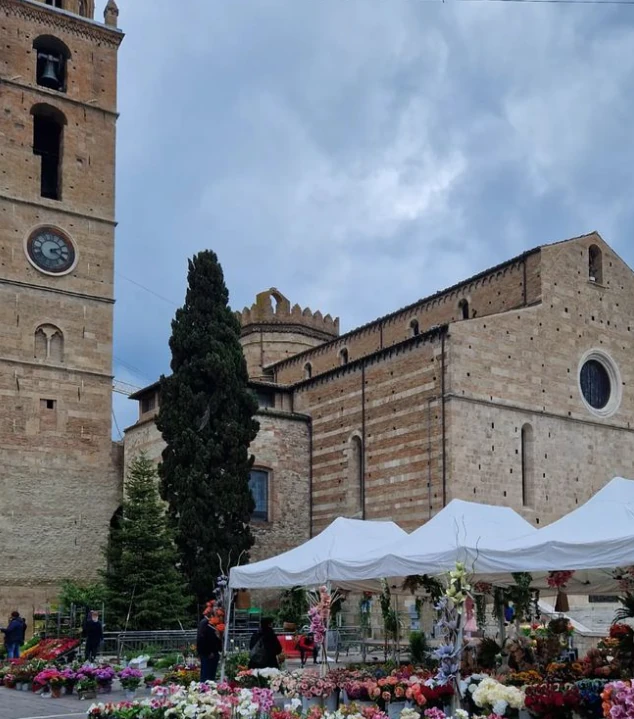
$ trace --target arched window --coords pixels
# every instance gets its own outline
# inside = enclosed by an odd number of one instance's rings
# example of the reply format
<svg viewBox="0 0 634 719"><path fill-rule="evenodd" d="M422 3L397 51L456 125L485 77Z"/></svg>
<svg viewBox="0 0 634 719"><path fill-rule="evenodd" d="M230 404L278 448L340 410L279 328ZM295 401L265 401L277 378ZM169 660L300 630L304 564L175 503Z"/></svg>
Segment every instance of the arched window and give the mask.
<svg viewBox="0 0 634 719"><path fill-rule="evenodd" d="M37 328L34 337L34 356L38 359L59 363L63 362L64 352L64 340L62 331L56 326L49 324L45 324Z"/></svg>
<svg viewBox="0 0 634 719"><path fill-rule="evenodd" d="M309 362L304 365L304 378L309 380L312 376L312 366L310 362Z"/></svg>
<svg viewBox="0 0 634 719"><path fill-rule="evenodd" d="M469 319L469 304L468 299L464 298L459 301L458 307L460 312L460 317L464 320Z"/></svg>
<svg viewBox="0 0 634 719"><path fill-rule="evenodd" d="M411 336L418 336L420 333L420 329L418 320L415 318L410 321L409 327L410 327Z"/></svg>
<svg viewBox="0 0 634 719"><path fill-rule="evenodd" d="M51 105L39 104L33 107L31 111L33 118L33 153L41 158L40 179L40 193L42 197L61 201L61 178L63 131L66 120L65 115Z"/></svg>
<svg viewBox="0 0 634 719"><path fill-rule="evenodd" d="M46 4L57 8L63 9L63 0L46 0Z"/></svg>
<svg viewBox="0 0 634 719"><path fill-rule="evenodd" d="M255 504L254 510L252 514L252 518L262 521L268 521L269 517L269 471L261 469L252 469L250 473L249 485Z"/></svg>
<svg viewBox="0 0 634 719"><path fill-rule="evenodd" d="M67 46L60 40L53 36L46 35L37 37L33 43L33 47L36 52L36 81L38 85L60 92L66 92L66 74L68 61L71 54Z"/></svg>
<svg viewBox="0 0 634 719"><path fill-rule="evenodd" d="M529 423L522 426L521 435L521 465L522 487L522 503L524 507L535 508L535 492L534 449L534 441L533 428Z"/></svg>
<svg viewBox="0 0 634 719"><path fill-rule="evenodd" d="M339 361L341 366L347 365L349 361L349 354L348 349L344 347L339 352Z"/></svg>
<svg viewBox="0 0 634 719"><path fill-rule="evenodd" d="M353 517L363 515L363 444L361 438L357 435L353 435L350 440L348 455L347 505L349 515Z"/></svg>
<svg viewBox="0 0 634 719"><path fill-rule="evenodd" d="M589 281L598 283L599 284L603 284L603 275L602 252L600 248L596 245L590 245L588 253L588 269Z"/></svg>

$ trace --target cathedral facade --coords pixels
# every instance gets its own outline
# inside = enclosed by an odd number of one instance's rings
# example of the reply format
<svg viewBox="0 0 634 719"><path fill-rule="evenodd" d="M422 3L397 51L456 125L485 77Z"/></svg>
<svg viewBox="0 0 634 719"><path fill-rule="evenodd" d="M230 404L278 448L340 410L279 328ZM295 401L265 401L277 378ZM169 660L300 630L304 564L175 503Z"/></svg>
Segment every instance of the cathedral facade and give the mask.
<svg viewBox="0 0 634 719"><path fill-rule="evenodd" d="M276 288L259 294L253 306L238 313L249 374L259 401L260 432L252 448L256 463L250 480L257 507L252 521L258 539L252 556L259 559L293 547L321 530L338 516L393 520L410 531L427 520L454 498L512 507L537 527L550 523L588 499L615 475L634 477L634 361L632 354L634 323L634 273L595 232L585 236L537 248L442 291L342 335L338 320L293 305ZM142 449L158 460L163 445L153 419L161 401L157 384L134 395L140 406L139 421L125 433L125 465Z"/></svg>

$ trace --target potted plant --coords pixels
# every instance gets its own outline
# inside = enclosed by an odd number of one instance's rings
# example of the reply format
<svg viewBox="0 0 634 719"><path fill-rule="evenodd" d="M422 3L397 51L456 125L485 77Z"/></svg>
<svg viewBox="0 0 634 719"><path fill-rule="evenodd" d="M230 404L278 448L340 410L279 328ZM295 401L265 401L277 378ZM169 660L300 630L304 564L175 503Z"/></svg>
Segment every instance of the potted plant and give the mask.
<svg viewBox="0 0 634 719"><path fill-rule="evenodd" d="M81 675L76 684L76 689L79 700L95 699L97 695L97 681L93 676L87 675Z"/></svg>
<svg viewBox="0 0 634 719"><path fill-rule="evenodd" d="M304 587L294 587L282 592L280 598L280 602L279 617L283 624L284 631L290 632L294 632L302 622L308 611L308 601Z"/></svg>
<svg viewBox="0 0 634 719"><path fill-rule="evenodd" d="M126 693L126 700L131 701L134 697L137 689L143 679L143 672L140 670L129 666L118 673L119 680Z"/></svg>
<svg viewBox="0 0 634 719"><path fill-rule="evenodd" d="M61 671L64 680L64 685L66 695L71 695L76 684L78 679L77 674L72 668L67 667Z"/></svg>

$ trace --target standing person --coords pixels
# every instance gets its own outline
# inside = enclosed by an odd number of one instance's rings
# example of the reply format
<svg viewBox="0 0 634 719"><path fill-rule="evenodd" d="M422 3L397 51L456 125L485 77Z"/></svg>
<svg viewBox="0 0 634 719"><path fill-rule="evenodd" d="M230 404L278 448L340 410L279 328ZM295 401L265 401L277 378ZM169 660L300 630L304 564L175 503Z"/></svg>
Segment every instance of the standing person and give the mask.
<svg viewBox="0 0 634 719"><path fill-rule="evenodd" d="M26 621L20 615L18 611L13 611L7 627L1 630L5 635L5 643L7 650L7 657L10 659L18 659L20 656L20 648L24 643L26 628Z"/></svg>
<svg viewBox="0 0 634 719"><path fill-rule="evenodd" d="M97 611L91 611L88 618L83 627L82 635L85 639L86 643L85 648L85 660L93 663L96 658L99 648L103 640L103 629L102 624L99 620L99 615Z"/></svg>
<svg viewBox="0 0 634 719"><path fill-rule="evenodd" d="M255 632L252 636L250 642L250 653L249 668L279 668L278 657L282 652L282 647L273 629L271 618L262 618L260 625L260 630Z"/></svg>
<svg viewBox="0 0 634 719"><path fill-rule="evenodd" d="M314 634L311 633L301 636L298 643L298 647L300 654L301 662L301 666L304 667L306 663L307 656L312 653L313 664L317 664L317 660L319 651L319 647L314 643Z"/></svg>
<svg viewBox="0 0 634 719"><path fill-rule="evenodd" d="M210 623L209 619L209 615L206 611L198 625L197 638L197 653L199 657L201 666L200 678L200 682L215 681L222 645L219 637L215 629Z"/></svg>

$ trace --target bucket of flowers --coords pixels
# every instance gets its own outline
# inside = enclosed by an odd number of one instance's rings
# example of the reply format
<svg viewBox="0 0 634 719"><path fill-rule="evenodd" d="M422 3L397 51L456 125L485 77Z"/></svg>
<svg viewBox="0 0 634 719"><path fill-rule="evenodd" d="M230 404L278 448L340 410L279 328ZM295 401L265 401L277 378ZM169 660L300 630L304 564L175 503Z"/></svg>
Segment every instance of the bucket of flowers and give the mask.
<svg viewBox="0 0 634 719"><path fill-rule="evenodd" d="M112 692L112 684L116 674L114 668L108 665L104 665L97 668L94 672L94 677L97 683L98 693L104 694Z"/></svg>
<svg viewBox="0 0 634 719"><path fill-rule="evenodd" d="M407 691L409 688L409 683L407 679L400 678L394 675L378 678L375 683L371 683L369 689L370 696L374 699L379 701L385 708L387 715L392 719L398 719L406 704L407 698Z"/></svg>
<svg viewBox="0 0 634 719"><path fill-rule="evenodd" d="M525 706L531 716L540 719L571 719L579 706L580 701L579 690L575 685L567 684L540 684L526 687Z"/></svg>
<svg viewBox="0 0 634 719"><path fill-rule="evenodd" d="M92 674L78 673L78 679L76 685L77 696L79 700L84 700L95 699L97 695L97 681Z"/></svg>
<svg viewBox="0 0 634 719"><path fill-rule="evenodd" d="M56 667L50 667L38 673L34 679L34 683L38 686L44 688L44 692L48 694L48 689L52 698L60 698L64 685L64 678L61 672Z"/></svg>
<svg viewBox="0 0 634 719"><path fill-rule="evenodd" d="M321 677L318 673L312 672L304 672L301 677L298 687L298 691L302 701L303 710L306 714L312 707L323 707L325 702L331 697L335 695L335 685L329 677ZM335 707L332 711L337 711Z"/></svg>
<svg viewBox="0 0 634 719"><path fill-rule="evenodd" d="M137 690L143 679L143 673L141 670L128 666L118 673L119 680L126 693L126 700L131 701L133 700Z"/></svg>
<svg viewBox="0 0 634 719"><path fill-rule="evenodd" d="M477 687L472 694L472 699L477 708L483 709L500 717L517 717L525 702L525 696L523 691L516 687L504 685L490 677L486 677L479 682Z"/></svg>

